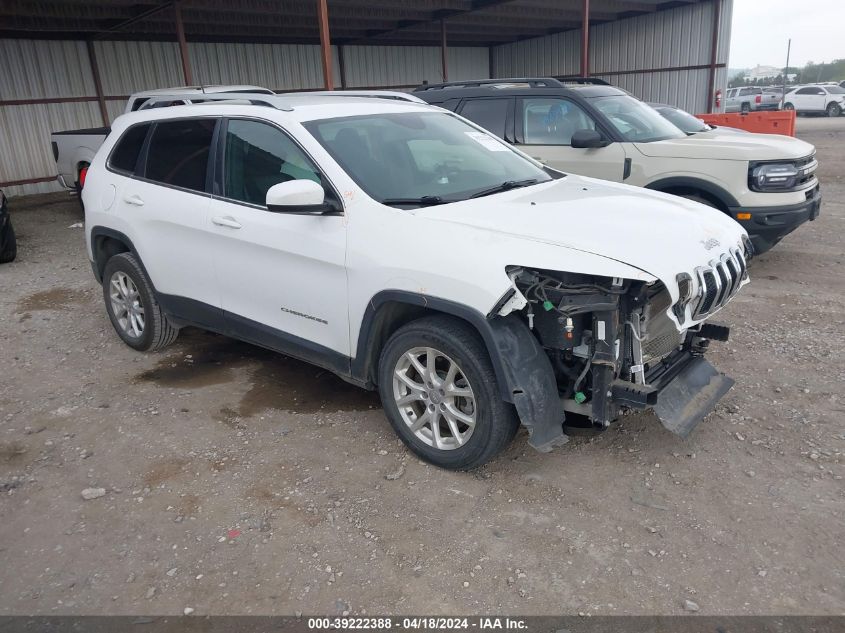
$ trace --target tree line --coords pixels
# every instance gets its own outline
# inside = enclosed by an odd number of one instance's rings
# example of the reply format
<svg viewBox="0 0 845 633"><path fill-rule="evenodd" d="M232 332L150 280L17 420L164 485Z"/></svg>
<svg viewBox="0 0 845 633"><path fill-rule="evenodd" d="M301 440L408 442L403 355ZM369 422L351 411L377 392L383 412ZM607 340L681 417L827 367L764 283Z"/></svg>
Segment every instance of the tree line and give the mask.
<svg viewBox="0 0 845 633"><path fill-rule="evenodd" d="M815 83L845 80L845 59L838 59L828 63L816 63L809 61L803 68L797 67L789 67L784 69L787 76L795 75L795 78L786 82L788 85L798 84ZM730 88L738 86L754 85L765 86L780 86L784 83L782 73L775 77L745 80L745 72L740 72L731 77L728 84Z"/></svg>

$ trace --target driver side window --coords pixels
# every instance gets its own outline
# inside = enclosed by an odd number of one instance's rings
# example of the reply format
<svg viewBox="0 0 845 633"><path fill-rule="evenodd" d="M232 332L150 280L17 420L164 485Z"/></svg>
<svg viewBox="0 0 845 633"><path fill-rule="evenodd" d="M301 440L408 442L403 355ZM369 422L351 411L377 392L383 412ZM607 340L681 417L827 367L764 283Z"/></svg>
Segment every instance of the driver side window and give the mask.
<svg viewBox="0 0 845 633"><path fill-rule="evenodd" d="M571 140L574 133L580 130L595 130L596 126L594 121L580 106L568 100L559 98L524 98L522 102L522 119L524 143L536 145L571 145Z"/></svg>
<svg viewBox="0 0 845 633"><path fill-rule="evenodd" d="M298 179L308 179L324 186L318 171L312 162L289 137L276 127L260 121L232 119L228 121L225 141L224 168L224 194L226 198L261 206L265 205L267 191L275 184Z"/></svg>

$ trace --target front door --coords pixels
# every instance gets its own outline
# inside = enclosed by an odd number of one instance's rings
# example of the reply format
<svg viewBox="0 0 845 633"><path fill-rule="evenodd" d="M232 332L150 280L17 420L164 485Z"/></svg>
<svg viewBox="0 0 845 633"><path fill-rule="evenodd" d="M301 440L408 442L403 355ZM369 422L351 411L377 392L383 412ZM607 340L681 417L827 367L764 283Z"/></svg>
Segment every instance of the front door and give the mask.
<svg viewBox="0 0 845 633"><path fill-rule="evenodd" d="M726 95L725 104L725 112L736 112L740 110L739 100L738 97L739 89L735 88L727 91Z"/></svg>
<svg viewBox="0 0 845 633"><path fill-rule="evenodd" d="M622 144L617 142L610 142L607 146L598 148L572 148L571 141L573 134L580 130L600 130L592 117L577 104L567 99L556 97L526 97L517 100L516 132L517 146L532 157L555 169L565 172L619 182L624 179L626 153Z"/></svg>
<svg viewBox="0 0 845 633"><path fill-rule="evenodd" d="M298 348L311 351L303 356L320 363L319 355L327 349L346 357L350 356L345 262L346 246L346 217L341 215L300 215L269 211L265 205L266 191L275 184L296 179L310 179L322 185L328 197L338 197L316 165L287 133L274 124L254 119L229 119L222 131L219 149L223 154L221 181L222 191L210 202L210 217L215 237L211 250L226 318L232 330L243 338L297 354Z"/></svg>
<svg viewBox="0 0 845 633"><path fill-rule="evenodd" d="M796 109L806 111L823 111L825 108L826 93L822 88L813 86L797 90L795 102Z"/></svg>

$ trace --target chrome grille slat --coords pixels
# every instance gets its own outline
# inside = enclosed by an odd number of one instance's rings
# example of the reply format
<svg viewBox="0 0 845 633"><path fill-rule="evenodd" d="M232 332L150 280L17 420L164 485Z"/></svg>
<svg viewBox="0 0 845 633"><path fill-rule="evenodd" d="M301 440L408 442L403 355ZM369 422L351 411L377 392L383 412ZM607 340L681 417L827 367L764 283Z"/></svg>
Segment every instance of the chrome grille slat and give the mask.
<svg viewBox="0 0 845 633"><path fill-rule="evenodd" d="M695 271L699 286L700 299L692 314L692 318L698 320L706 317L722 307L736 294L743 282L747 277L747 265L740 249L733 249L717 259L712 260L709 265L700 267Z"/></svg>
<svg viewBox="0 0 845 633"><path fill-rule="evenodd" d="M726 269L724 260L718 262L715 266L716 273L720 282L721 288L715 303L720 306L729 294L732 286L731 280Z"/></svg>

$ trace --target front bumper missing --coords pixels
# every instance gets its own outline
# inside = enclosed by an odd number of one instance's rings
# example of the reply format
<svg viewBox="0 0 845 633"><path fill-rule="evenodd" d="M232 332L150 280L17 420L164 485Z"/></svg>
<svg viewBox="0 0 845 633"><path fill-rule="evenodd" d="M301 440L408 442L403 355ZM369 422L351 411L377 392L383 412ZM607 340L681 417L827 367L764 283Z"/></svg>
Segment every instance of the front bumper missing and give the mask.
<svg viewBox="0 0 845 633"><path fill-rule="evenodd" d="M638 385L622 380L615 380L611 386L612 401L616 405L640 410L653 409L658 418L666 429L684 438L714 409L716 404L734 385L734 380L718 371L703 357L685 352L677 355L670 364L664 366L653 376L648 385Z"/></svg>
<svg viewBox="0 0 845 633"><path fill-rule="evenodd" d="M698 423L714 409L716 404L732 387L736 383L733 379L718 371L703 357L694 357L666 384L659 390L654 410L658 418L666 429L684 438L688 436Z"/></svg>

